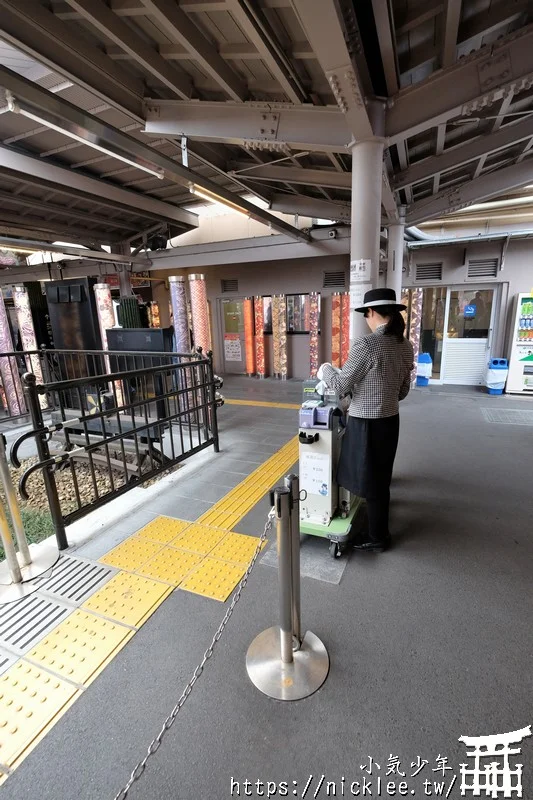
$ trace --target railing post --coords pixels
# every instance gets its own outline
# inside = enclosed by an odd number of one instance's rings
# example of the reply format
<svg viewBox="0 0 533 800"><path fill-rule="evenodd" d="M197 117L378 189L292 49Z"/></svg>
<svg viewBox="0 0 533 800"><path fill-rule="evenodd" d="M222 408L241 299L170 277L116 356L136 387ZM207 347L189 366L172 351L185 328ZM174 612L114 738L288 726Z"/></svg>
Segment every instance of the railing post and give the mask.
<svg viewBox="0 0 533 800"><path fill-rule="evenodd" d="M7 459L6 450L6 441L4 435L0 433L0 479L3 485L7 503L10 513L21 561L23 566L28 566L31 562L31 557L24 531L20 510Z"/></svg>
<svg viewBox="0 0 533 800"><path fill-rule="evenodd" d="M34 428L37 432L35 439L39 460L44 462L51 457L44 429L44 422L40 405L35 376L29 372L23 376L24 392ZM43 468L42 473L58 547L61 551L68 548L68 544L54 474L50 465Z"/></svg>
<svg viewBox="0 0 533 800"><path fill-rule="evenodd" d="M299 522L294 519L298 512L298 501L294 502L294 496L299 494L298 479L293 474L285 477L285 485L274 490L274 505L277 521L278 570L280 611L280 625L265 630L254 639L247 652L246 661L247 672L254 685L267 696L280 700L297 700L309 696L320 688L326 679L329 671L329 657L325 646L316 635L308 631L301 641L299 636L300 620L300 586L299 555L295 551L299 544Z"/></svg>
<svg viewBox="0 0 533 800"><path fill-rule="evenodd" d="M14 584L22 584L22 578L21 571L19 565L15 548L10 532L6 515L2 504L0 502L0 535L11 579Z"/></svg>
<svg viewBox="0 0 533 800"><path fill-rule="evenodd" d="M219 436L217 414L216 395L213 364L213 355L212 351L208 351L206 355L207 359L208 383L209 383L208 392L210 411L210 421L213 440L214 450L215 453L219 453L220 449L219 444Z"/></svg>

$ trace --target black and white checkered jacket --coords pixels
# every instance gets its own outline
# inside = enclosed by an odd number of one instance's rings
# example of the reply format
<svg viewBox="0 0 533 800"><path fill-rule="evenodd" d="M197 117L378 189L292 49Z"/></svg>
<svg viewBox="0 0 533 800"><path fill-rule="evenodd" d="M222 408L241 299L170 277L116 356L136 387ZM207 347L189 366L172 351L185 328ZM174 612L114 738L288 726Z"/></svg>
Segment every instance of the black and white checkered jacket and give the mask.
<svg viewBox="0 0 533 800"><path fill-rule="evenodd" d="M329 365L324 365L323 378L326 384L338 392L340 396L351 393L352 397L348 412L350 416L369 419L389 417L398 414L400 401L409 394L414 355L413 348L410 342L404 339L401 343L395 336L384 335L385 325L378 327L374 333L357 339L351 347L348 358L339 374Z"/></svg>

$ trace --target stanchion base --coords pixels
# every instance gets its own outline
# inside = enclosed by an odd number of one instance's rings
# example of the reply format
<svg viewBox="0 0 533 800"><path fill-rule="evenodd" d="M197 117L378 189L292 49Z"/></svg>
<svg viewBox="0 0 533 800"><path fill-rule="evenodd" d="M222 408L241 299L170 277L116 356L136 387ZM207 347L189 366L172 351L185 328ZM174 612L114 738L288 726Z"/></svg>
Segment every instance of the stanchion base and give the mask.
<svg viewBox="0 0 533 800"><path fill-rule="evenodd" d="M329 670L329 657L325 646L316 635L308 631L305 635L299 650L293 652L293 663L284 665L280 656L280 627L273 627L264 631L256 637L249 647L246 658L246 665L249 678L260 691L270 697L278 700L291 701L302 699L312 694L320 688L326 680Z"/></svg>
<svg viewBox="0 0 533 800"><path fill-rule="evenodd" d="M0 563L0 605L22 599L40 588L41 582L34 580L43 575L55 565L59 558L59 552L55 546L37 548L30 546L32 561L30 565L20 567L22 575L22 583L13 583L6 562Z"/></svg>

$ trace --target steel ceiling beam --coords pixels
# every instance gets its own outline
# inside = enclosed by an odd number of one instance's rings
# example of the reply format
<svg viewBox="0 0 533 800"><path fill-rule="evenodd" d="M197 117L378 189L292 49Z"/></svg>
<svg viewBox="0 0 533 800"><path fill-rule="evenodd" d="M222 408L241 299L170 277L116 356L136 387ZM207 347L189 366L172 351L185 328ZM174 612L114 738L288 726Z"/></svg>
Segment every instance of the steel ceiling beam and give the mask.
<svg viewBox="0 0 533 800"><path fill-rule="evenodd" d="M84 19L88 21L103 34L131 55L140 65L182 99L190 97L192 92L192 83L186 74L175 69L152 48L146 44L145 40L121 19L114 14L101 0L67 0L70 6L80 13Z"/></svg>
<svg viewBox="0 0 533 800"><path fill-rule="evenodd" d="M64 75L77 84L107 101L119 109L138 118L142 118L143 82L122 69L97 48L75 34L71 28L34 0L0 0L2 38L52 69Z"/></svg>
<svg viewBox="0 0 533 800"><path fill-rule="evenodd" d="M511 146L524 140L533 137L533 115L516 123L507 125L492 134L477 137L461 145L448 149L440 155L426 158L394 176L393 185L396 190L427 180L438 174L457 168L469 162Z"/></svg>
<svg viewBox="0 0 533 800"><path fill-rule="evenodd" d="M203 71L210 75L222 88L232 100L241 101L246 99L248 92L246 85L230 67L214 46L203 36L199 29L178 6L173 0L142 0L142 4L149 16L160 24L168 37L184 46L190 57L195 60Z"/></svg>
<svg viewBox="0 0 533 800"><path fill-rule="evenodd" d="M286 166L265 164L261 167L249 162L232 162L228 165L238 170L243 170L253 166L253 170L241 175L242 179L250 179L271 182L286 182L298 185L305 185L350 190L352 180L351 173L333 170L305 168L298 168Z"/></svg>
<svg viewBox="0 0 533 800"><path fill-rule="evenodd" d="M500 100L509 90L517 93L533 84L533 26L529 26L523 30L482 49L475 57L469 58L437 73L423 82L400 92L387 112L385 128L390 145L415 135L456 117L472 115L485 108L487 104Z"/></svg>
<svg viewBox="0 0 533 800"><path fill-rule="evenodd" d="M351 217L351 207L349 203L340 203L314 198L302 196L288 196L287 194L275 193L272 197L270 204L271 210L287 214L296 214L300 216L340 221L349 224Z"/></svg>
<svg viewBox="0 0 533 800"><path fill-rule="evenodd" d="M453 189L447 189L428 199L416 202L410 206L407 216L406 225L416 225L423 221L447 215L473 204L504 193L512 189L531 183L533 179L533 165L517 163L478 178Z"/></svg>
<svg viewBox="0 0 533 800"><path fill-rule="evenodd" d="M68 241L77 241L81 243L92 242L100 242L107 243L128 236L133 226L124 226L120 234L104 232L100 229L93 230L87 229L80 225L75 224L71 226L62 221L55 221L27 215L23 216L19 213L8 211L1 207L0 212L0 231L4 236L15 235L27 238L45 238L52 237L54 241L59 238L68 237Z"/></svg>
<svg viewBox="0 0 533 800"><path fill-rule="evenodd" d="M442 41L441 62L441 67L445 68L454 64L456 60L457 42L461 12L462 0L446 0L444 15L444 21Z"/></svg>
<svg viewBox="0 0 533 800"><path fill-rule="evenodd" d="M443 0L425 0L424 4L420 4L413 8L409 8L407 12L403 15L399 15L395 18L396 36L399 37L424 24L437 16L443 11L444 5Z"/></svg>
<svg viewBox="0 0 533 800"><path fill-rule="evenodd" d="M109 254L103 251L93 251L67 245L58 245L40 241L21 239L15 239L11 237L0 236L0 247L6 248L15 247L21 247L76 256L86 259L96 259L104 262L117 263L133 263L143 265L149 265L150 261L144 257L111 253Z"/></svg>
<svg viewBox="0 0 533 800"><path fill-rule="evenodd" d="M301 106L290 106L283 104L256 103L240 104L217 102L186 102L150 99L146 101L146 133L153 135L183 136L204 141L255 147L267 150L281 149L286 145L295 149L329 152L346 152L352 137L342 113L335 107Z"/></svg>
<svg viewBox="0 0 533 800"><path fill-rule="evenodd" d="M75 209L68 206L56 205L44 200L38 200L20 195L15 195L9 192L4 191L0 191L0 201L7 203L11 203L51 215L60 215L72 218L82 222L118 229L126 229L131 230L133 226L133 221L115 220L110 217L99 216L90 212Z"/></svg>
<svg viewBox="0 0 533 800"><path fill-rule="evenodd" d="M389 0L372 0L373 13L380 47L382 61L386 82L388 95L391 96L397 94L399 88L398 75L398 63L395 45L395 38L393 30L393 12Z"/></svg>
<svg viewBox="0 0 533 800"><path fill-rule="evenodd" d="M6 68L0 68L0 85L11 91L15 98L44 119L53 120L60 128L70 130L92 142L97 143L109 150L125 154L134 162L148 163L163 171L166 178L189 189L192 184L199 189L214 195L224 202L263 224L269 225L274 229L300 239L308 239L306 234L272 215L211 180L187 168L177 161L160 153L143 142L105 123L100 119L84 112L72 104L28 81ZM116 187L109 183L79 175L72 171L42 163L42 169L70 174L70 178L64 178L66 185L90 181L98 187L96 193L106 197L119 196L127 199L146 215L146 209L153 207L160 210L157 218L192 227L197 227L197 217L179 208L140 194ZM28 158L29 174L40 174L40 166L35 166L38 160L16 153L19 159ZM13 151L8 151L14 159Z"/></svg>
<svg viewBox="0 0 533 800"><path fill-rule="evenodd" d="M116 210L120 209L136 215L173 223L183 227L197 227L198 223L196 215L151 197L118 187L108 182L82 175L71 170L56 166L31 156L0 146L0 169L5 169L18 174L19 179L30 180L32 176L45 181L53 189L55 185L61 193L68 189L69 194L77 197L89 199L93 203Z"/></svg>
<svg viewBox="0 0 533 800"><path fill-rule="evenodd" d="M246 36L256 47L261 55L262 59L291 102L298 104L308 99L308 94L292 64L286 55L267 19L258 4L250 2L250 0L227 0L225 10L230 12L239 26Z"/></svg>

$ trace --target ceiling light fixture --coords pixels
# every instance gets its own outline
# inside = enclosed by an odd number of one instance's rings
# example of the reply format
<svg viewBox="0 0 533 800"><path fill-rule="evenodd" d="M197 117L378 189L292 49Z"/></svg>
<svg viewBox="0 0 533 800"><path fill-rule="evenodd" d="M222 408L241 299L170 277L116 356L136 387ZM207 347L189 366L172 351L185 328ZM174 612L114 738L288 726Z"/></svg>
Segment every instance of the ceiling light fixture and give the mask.
<svg viewBox="0 0 533 800"><path fill-rule="evenodd" d="M4 245L0 244L0 249L4 250L18 253L33 254L39 252L40 250L21 247L13 247L9 245Z"/></svg>
<svg viewBox="0 0 533 800"><path fill-rule="evenodd" d="M217 203L226 207L229 209L241 214L246 217L250 216L248 212L245 211L236 204L231 201L224 198L209 190L197 186L193 183L189 183L189 191L194 195L213 203Z"/></svg>
<svg viewBox="0 0 533 800"><path fill-rule="evenodd" d="M56 124L45 118L34 113L23 106L14 98L12 94L8 91L6 95L9 111L19 114L46 127L70 138L82 144L90 147L110 157L121 161L135 168L143 171L161 180L165 177L163 169L143 163L138 162L128 157L108 148L98 144L60 125Z"/></svg>

